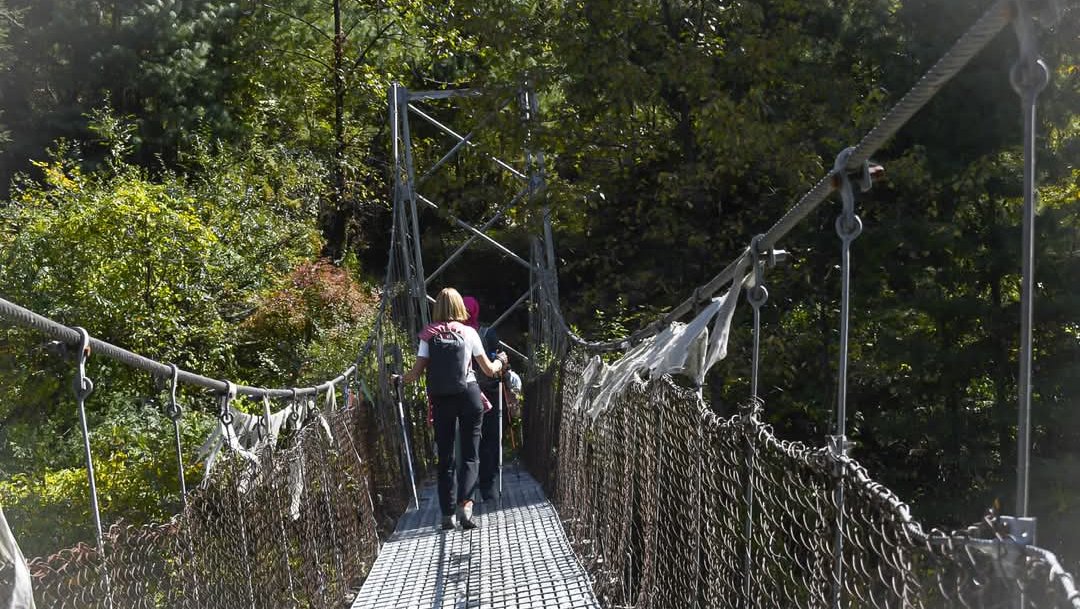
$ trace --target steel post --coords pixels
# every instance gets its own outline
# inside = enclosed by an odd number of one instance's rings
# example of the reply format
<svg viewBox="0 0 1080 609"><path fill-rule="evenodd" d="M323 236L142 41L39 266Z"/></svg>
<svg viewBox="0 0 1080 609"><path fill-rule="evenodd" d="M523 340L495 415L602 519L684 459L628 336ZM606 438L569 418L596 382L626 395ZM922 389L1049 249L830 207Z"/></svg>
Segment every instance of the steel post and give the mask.
<svg viewBox="0 0 1080 609"><path fill-rule="evenodd" d="M400 109L400 105L408 105L408 91L404 89L398 89L399 117L401 121L401 133L403 141L408 207L411 218L411 233L413 244L414 263L410 280L410 288L413 292L412 296L417 304L421 325L427 325L429 321L429 311L426 298L426 285L424 281L424 272L422 250L419 227L418 209L416 203L418 195L415 185L415 170L412 151L408 112Z"/></svg>

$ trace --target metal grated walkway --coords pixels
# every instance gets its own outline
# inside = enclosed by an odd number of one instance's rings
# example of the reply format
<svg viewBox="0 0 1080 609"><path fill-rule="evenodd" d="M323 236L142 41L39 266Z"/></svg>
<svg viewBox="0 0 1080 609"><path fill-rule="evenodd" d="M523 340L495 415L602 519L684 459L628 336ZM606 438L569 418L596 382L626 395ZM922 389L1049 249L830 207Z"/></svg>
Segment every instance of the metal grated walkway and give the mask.
<svg viewBox="0 0 1080 609"><path fill-rule="evenodd" d="M477 504L479 529L471 531L441 531L437 526L441 518L434 484L427 484L421 496L421 509L408 512L400 520L395 532L383 547L368 577L352 605L352 609L552 609L600 609L589 580L570 547L557 514L536 481L520 468L507 467L504 476L504 495L500 501Z"/></svg>

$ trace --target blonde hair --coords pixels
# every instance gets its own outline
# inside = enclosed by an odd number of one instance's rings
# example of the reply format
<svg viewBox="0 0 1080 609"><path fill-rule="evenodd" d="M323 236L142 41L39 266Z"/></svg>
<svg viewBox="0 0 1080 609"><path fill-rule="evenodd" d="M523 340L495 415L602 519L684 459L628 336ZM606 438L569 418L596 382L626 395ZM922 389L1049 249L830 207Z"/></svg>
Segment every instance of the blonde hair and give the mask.
<svg viewBox="0 0 1080 609"><path fill-rule="evenodd" d="M468 313L466 309L461 295L455 288L445 288L441 290L436 299L433 310L433 321L440 322L454 321L465 322L468 318Z"/></svg>

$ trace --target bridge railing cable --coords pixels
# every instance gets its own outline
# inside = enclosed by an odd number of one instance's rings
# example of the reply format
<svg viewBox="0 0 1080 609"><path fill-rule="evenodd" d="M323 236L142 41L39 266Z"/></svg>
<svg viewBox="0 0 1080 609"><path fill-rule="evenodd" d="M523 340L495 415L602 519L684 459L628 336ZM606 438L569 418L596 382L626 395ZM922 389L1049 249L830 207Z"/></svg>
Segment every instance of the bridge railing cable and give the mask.
<svg viewBox="0 0 1080 609"><path fill-rule="evenodd" d="M387 320L394 312L403 277L395 229L383 286L372 327L352 364L335 377L312 386L280 388L249 386L205 376L137 354L0 298L0 317L79 349L76 395L82 417L96 546L81 544L29 561L38 607L53 609L101 607L209 607L225 609L264 607L336 606L348 597L378 553L380 529L406 506L403 490L413 484L412 459L423 465L432 462L430 432L414 423L424 419L423 405L411 399L401 416L392 408L382 387L374 395L367 390L368 383L387 384L384 356L398 342L409 343ZM166 412L174 427L182 510L165 523L105 526L98 506L84 405L94 388L85 371L91 353L168 380ZM207 458L200 487L187 491L181 436L182 409L176 394L181 383L207 389L221 396L218 429L201 450ZM248 415L232 407L237 396L262 398L263 415ZM271 413L270 398L286 399L288 408ZM336 386L345 385L346 405L337 407ZM320 410L314 402L319 393L326 394L327 408Z"/></svg>
<svg viewBox="0 0 1080 609"><path fill-rule="evenodd" d="M969 60L1024 7L1001 0L986 13L858 144L841 152L831 172L727 268L662 319L622 339L590 343L571 331L552 297L546 308L576 346L527 388L526 437L541 440L526 444L525 459L555 496L570 534L604 602L611 606L656 607L955 607L993 609L1080 609L1080 597L1073 579L1051 552L1034 546L1030 528L1016 518L992 514L961 530L926 529L913 518L907 505L848 454L845 419L851 244L862 228L855 212L851 173L860 172L863 191L870 187L870 157ZM760 258L834 190L841 190L843 211L836 224L842 243L842 310L836 428L827 446L816 448L779 439L762 420L757 393L762 273ZM668 376L594 375L595 351L624 349L666 327L729 282L741 290L748 257L754 270L749 294L755 317L750 404L737 415L723 420L709 409L698 390L680 388ZM1020 74L1025 123L1025 256L1029 256L1033 190L1034 98L1041 87L1030 23L1020 30L1022 59L1036 76ZM1021 337L1022 348L1030 349L1030 319ZM1030 295L1024 297L1024 315L1030 317ZM610 367L616 371L632 354ZM1025 281L1031 265L1025 258Z"/></svg>
<svg viewBox="0 0 1080 609"><path fill-rule="evenodd" d="M772 226L765 233L759 244L765 250L772 248L812 212L839 186L838 174L843 171L858 171L863 169L871 157L1006 26L1015 16L1014 0L997 0L957 41L851 150L843 168L835 168L823 177L807 192ZM574 332L567 322L557 302L553 302L551 308L556 322L573 343L594 352L621 350L654 335L693 310L735 279L736 269L749 261L750 253L748 248L706 283L695 289L692 295L677 305L659 319L624 337L602 341L590 341Z"/></svg>
<svg viewBox="0 0 1080 609"><path fill-rule="evenodd" d="M87 609L94 607L252 609L256 607L338 606L349 599L379 551L380 529L406 507L404 490L412 480L402 446L411 442L421 463L430 462L430 439L412 423L423 418L421 406L410 401L401 431L395 411L362 388L382 362L374 350L396 340L385 324L390 290L385 290L374 327L353 365L337 377L310 389L277 390L251 386L245 394L262 397L264 416L247 415L233 408L233 402L244 389L226 380L217 414L225 447L206 470L201 484L184 495L184 508L165 523L103 526L95 504L96 548L83 544L28 561L38 607L50 609ZM3 301L0 316L19 315L26 325L65 340L68 327ZM98 340L99 345L120 350L122 362L156 374L158 363ZM169 365L169 408L177 413L172 423L179 427L179 408L174 396L181 370ZM271 414L268 399L285 394L291 404L286 410ZM335 385L344 382L350 398L343 407L337 407ZM217 381L192 374L195 385L217 391ZM88 379L79 375L80 403L90 397ZM314 403L316 391L326 391L327 407L321 410ZM89 336L76 329L76 333L90 346ZM362 385L359 394L351 389L352 382ZM88 351L80 348L84 365ZM177 458L184 468L178 442Z"/></svg>
<svg viewBox="0 0 1080 609"><path fill-rule="evenodd" d="M21 326L39 331L70 346L79 346L81 338L78 330L55 321L0 297L0 316ZM161 378L173 378L171 364L160 362L91 336L88 342L92 353L115 360L132 368L139 369ZM228 389L227 381L209 377L183 369L177 369L177 378L180 382L209 389L217 393L225 393ZM340 384L356 372L354 364L335 377L312 386L295 388L297 396L309 396L324 392L331 386ZM293 388L269 388L237 384L237 394L255 397L266 396L276 398L285 398L293 396ZM370 345L366 343L362 350L370 349Z"/></svg>

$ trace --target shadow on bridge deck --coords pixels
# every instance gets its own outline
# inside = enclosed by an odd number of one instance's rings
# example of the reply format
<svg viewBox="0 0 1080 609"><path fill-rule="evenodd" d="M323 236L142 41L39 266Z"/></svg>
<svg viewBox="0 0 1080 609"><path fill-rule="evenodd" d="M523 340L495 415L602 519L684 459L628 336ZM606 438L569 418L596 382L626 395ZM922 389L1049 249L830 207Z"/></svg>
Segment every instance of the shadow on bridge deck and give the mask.
<svg viewBox="0 0 1080 609"><path fill-rule="evenodd" d="M429 483L421 493L421 509L408 512L399 521L396 531L384 545L374 566L352 605L352 609L438 609L447 608L534 609L548 608L587 609L600 608L587 576L570 548L557 514L534 479L519 468L507 468L504 478L504 495L500 501L477 504L480 528L472 531L441 531L437 526L441 518L434 486Z"/></svg>

